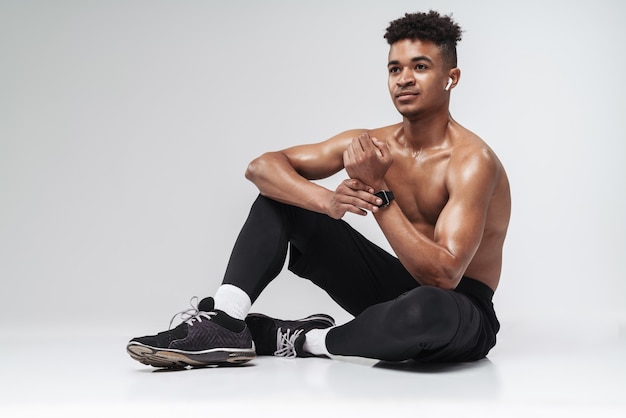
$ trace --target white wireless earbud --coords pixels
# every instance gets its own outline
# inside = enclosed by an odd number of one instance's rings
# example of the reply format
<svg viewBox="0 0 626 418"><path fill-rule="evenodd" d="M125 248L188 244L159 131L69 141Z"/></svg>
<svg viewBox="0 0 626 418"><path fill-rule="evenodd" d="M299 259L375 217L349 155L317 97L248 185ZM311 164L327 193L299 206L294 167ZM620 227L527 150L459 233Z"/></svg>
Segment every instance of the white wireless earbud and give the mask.
<svg viewBox="0 0 626 418"><path fill-rule="evenodd" d="M447 83L444 89L447 91L449 90L453 82L452 78L449 78Z"/></svg>

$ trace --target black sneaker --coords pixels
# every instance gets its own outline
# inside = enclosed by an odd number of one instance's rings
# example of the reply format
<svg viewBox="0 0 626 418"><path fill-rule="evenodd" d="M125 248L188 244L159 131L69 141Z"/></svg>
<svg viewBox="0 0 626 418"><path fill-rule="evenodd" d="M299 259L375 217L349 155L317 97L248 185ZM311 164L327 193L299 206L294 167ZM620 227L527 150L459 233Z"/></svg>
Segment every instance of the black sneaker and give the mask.
<svg viewBox="0 0 626 418"><path fill-rule="evenodd" d="M189 318L173 329L159 333L157 335L134 338L127 344L127 352L134 359L144 364L156 367L172 368L199 367L214 365L239 364L245 363L255 358L255 348L250 331L244 321L235 319L218 310L214 310L214 302L212 298L205 298L197 306L180 313L183 317Z"/></svg>
<svg viewBox="0 0 626 418"><path fill-rule="evenodd" d="M289 358L302 357L312 357L313 355L304 351L303 346L306 338L305 333L313 329L324 329L335 325L334 319L328 315L322 314L313 315L297 320L283 320L272 318L262 314L249 314L245 320L254 340L258 355L270 355Z"/></svg>

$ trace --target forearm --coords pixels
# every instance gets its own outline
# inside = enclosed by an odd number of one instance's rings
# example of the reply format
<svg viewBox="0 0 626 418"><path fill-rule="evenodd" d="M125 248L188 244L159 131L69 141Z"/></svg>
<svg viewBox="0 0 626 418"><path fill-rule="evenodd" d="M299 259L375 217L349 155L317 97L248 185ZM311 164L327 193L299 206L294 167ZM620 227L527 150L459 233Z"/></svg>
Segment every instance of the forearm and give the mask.
<svg viewBox="0 0 626 418"><path fill-rule="evenodd" d="M390 206L377 211L374 215L380 227L399 260L416 281L422 285L430 285L447 289L454 289L462 277L464 268L449 250L440 245L428 236L417 229L406 217L396 202L392 202Z"/></svg>
<svg viewBox="0 0 626 418"><path fill-rule="evenodd" d="M296 171L284 154L277 152L266 153L252 161L248 166L246 172L246 178L256 185L262 195L284 203L321 213L327 213L329 202L332 196L331 191L309 180Z"/></svg>

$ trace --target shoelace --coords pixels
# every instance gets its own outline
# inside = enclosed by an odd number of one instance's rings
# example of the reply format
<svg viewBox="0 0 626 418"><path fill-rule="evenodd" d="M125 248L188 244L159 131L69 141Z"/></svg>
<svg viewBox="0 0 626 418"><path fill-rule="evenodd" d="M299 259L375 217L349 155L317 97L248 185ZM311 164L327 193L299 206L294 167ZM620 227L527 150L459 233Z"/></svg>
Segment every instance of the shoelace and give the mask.
<svg viewBox="0 0 626 418"><path fill-rule="evenodd" d="M295 346L295 342L298 337L303 331L301 328L292 333L290 329L287 329L286 332L282 332L280 327L277 332L277 343L276 345L277 349L274 353L275 356L289 358L296 358L297 354Z"/></svg>
<svg viewBox="0 0 626 418"><path fill-rule="evenodd" d="M191 308L188 308L177 313L171 318L169 325L169 329L172 329L172 324L178 315L180 316L183 322L187 323L188 325L193 326L195 321L202 322L202 318L209 320L211 320L211 317L218 314L215 312L206 312L198 310L198 298L199 297L195 296L190 299L190 304Z"/></svg>

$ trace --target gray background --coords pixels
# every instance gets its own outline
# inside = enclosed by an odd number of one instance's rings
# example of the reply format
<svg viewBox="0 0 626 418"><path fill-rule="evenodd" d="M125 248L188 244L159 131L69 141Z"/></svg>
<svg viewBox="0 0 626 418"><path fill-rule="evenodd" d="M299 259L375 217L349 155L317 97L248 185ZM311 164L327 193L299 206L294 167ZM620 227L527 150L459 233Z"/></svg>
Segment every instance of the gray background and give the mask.
<svg viewBox="0 0 626 418"><path fill-rule="evenodd" d="M184 307L192 295L211 295L219 285L235 238L257 191L242 175L248 162L260 153L300 143L320 141L346 129L378 127L400 121L386 91L386 43L382 37L388 22L408 11L435 9L452 15L466 31L458 49L462 80L452 94L451 115L491 144L509 172L513 196L513 215L506 247L503 277L495 301L501 320L548 317L573 326L626 319L626 288L623 271L625 250L624 77L625 4L617 1L383 1L278 1L0 1L0 323L5 331L14 328L29 332L38 324L40 332L79 329L84 333L109 329L132 336L165 328L170 315ZM267 290L252 309L289 317L324 311L348 319L319 289L285 271ZM388 249L372 217L346 216L349 221ZM323 183L332 188L342 179L341 175Z"/></svg>

